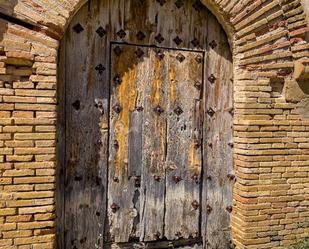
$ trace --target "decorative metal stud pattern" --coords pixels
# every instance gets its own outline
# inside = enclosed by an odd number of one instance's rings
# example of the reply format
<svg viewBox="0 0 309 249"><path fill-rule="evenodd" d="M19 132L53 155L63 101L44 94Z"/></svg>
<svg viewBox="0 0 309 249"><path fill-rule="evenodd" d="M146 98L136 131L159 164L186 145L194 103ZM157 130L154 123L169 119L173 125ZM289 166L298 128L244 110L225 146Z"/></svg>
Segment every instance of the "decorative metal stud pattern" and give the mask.
<svg viewBox="0 0 309 249"><path fill-rule="evenodd" d="M141 58L144 54L144 53L142 49L138 48L135 52L136 56L139 58Z"/></svg>
<svg viewBox="0 0 309 249"><path fill-rule="evenodd" d="M183 113L183 110L178 106L174 111L175 114L179 116Z"/></svg>
<svg viewBox="0 0 309 249"><path fill-rule="evenodd" d="M191 42L191 44L195 47L199 46L199 44L200 44L198 39L196 38L194 38Z"/></svg>
<svg viewBox="0 0 309 249"><path fill-rule="evenodd" d="M183 56L180 52L176 57L177 60L181 63L185 60L185 56Z"/></svg>
<svg viewBox="0 0 309 249"><path fill-rule="evenodd" d="M139 31L136 36L138 40L142 41L146 36L145 35L142 31Z"/></svg>
<svg viewBox="0 0 309 249"><path fill-rule="evenodd" d="M213 40L213 41L209 43L209 46L213 49L217 47L217 44L215 40Z"/></svg>
<svg viewBox="0 0 309 249"><path fill-rule="evenodd" d="M161 115L164 111L162 107L159 105L155 107L154 110L157 115Z"/></svg>
<svg viewBox="0 0 309 249"><path fill-rule="evenodd" d="M195 10L198 11L202 10L204 6L200 1L201 0L198 0L192 5Z"/></svg>
<svg viewBox="0 0 309 249"><path fill-rule="evenodd" d="M122 82L121 76L118 74L116 74L114 78L113 77L113 82L114 80L115 84L120 85Z"/></svg>
<svg viewBox="0 0 309 249"><path fill-rule="evenodd" d="M215 111L211 108L210 107L207 111L207 114L211 117L213 117L215 113Z"/></svg>
<svg viewBox="0 0 309 249"><path fill-rule="evenodd" d="M180 176L173 176L172 178L173 180L176 184L180 182L182 179Z"/></svg>
<svg viewBox="0 0 309 249"><path fill-rule="evenodd" d="M198 55L195 59L198 64L201 64L203 61L203 57L200 55Z"/></svg>
<svg viewBox="0 0 309 249"><path fill-rule="evenodd" d="M182 42L183 42L181 38L178 36L173 39L173 40L178 47Z"/></svg>
<svg viewBox="0 0 309 249"><path fill-rule="evenodd" d="M118 37L122 39L123 38L126 36L126 32L122 29L117 32Z"/></svg>
<svg viewBox="0 0 309 249"><path fill-rule="evenodd" d="M95 68L95 70L98 71L98 72L100 75L107 69L101 64L97 65Z"/></svg>
<svg viewBox="0 0 309 249"><path fill-rule="evenodd" d="M122 110L122 107L118 104L116 104L113 108L114 111L119 114Z"/></svg>
<svg viewBox="0 0 309 249"><path fill-rule="evenodd" d="M74 31L78 34L82 32L83 30L84 32L84 29L81 24L77 23L79 24L76 24L73 28Z"/></svg>
<svg viewBox="0 0 309 249"><path fill-rule="evenodd" d="M208 78L209 82L213 84L214 82L215 84L216 78L212 73Z"/></svg>
<svg viewBox="0 0 309 249"><path fill-rule="evenodd" d="M166 2L166 0L157 0L157 1L162 7Z"/></svg>
<svg viewBox="0 0 309 249"><path fill-rule="evenodd" d="M114 53L118 56L120 56L122 52L122 49L118 46L116 46L113 51L114 51Z"/></svg>
<svg viewBox="0 0 309 249"><path fill-rule="evenodd" d="M160 45L164 40L163 36L159 33L155 38L155 39Z"/></svg>
<svg viewBox="0 0 309 249"><path fill-rule="evenodd" d="M100 26L96 31L97 34L102 38L106 33L106 32L104 28Z"/></svg>
<svg viewBox="0 0 309 249"><path fill-rule="evenodd" d="M194 200L191 204L195 211L196 210L200 207L198 206L200 206L198 201L196 200Z"/></svg>
<svg viewBox="0 0 309 249"><path fill-rule="evenodd" d="M176 6L179 10L184 4L182 0L181 0L177 0L175 3Z"/></svg>
<svg viewBox="0 0 309 249"><path fill-rule="evenodd" d="M157 50L156 56L159 60L163 60L165 55L164 54L160 49L158 52Z"/></svg>

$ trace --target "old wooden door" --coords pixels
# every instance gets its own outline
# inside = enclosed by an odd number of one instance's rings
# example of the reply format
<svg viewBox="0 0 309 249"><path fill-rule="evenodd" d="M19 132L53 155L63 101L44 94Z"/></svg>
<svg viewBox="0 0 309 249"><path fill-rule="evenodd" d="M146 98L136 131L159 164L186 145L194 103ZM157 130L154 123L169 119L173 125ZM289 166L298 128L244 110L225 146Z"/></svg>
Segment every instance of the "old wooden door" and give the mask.
<svg viewBox="0 0 309 249"><path fill-rule="evenodd" d="M86 249L97 248L226 248L231 247L230 222L233 178L232 147L233 102L232 91L232 69L231 56L225 34L216 20L200 2L195 0L92 0L82 7L72 21L62 42L59 57L59 89L58 156L59 164L57 200L58 214L58 248Z"/></svg>

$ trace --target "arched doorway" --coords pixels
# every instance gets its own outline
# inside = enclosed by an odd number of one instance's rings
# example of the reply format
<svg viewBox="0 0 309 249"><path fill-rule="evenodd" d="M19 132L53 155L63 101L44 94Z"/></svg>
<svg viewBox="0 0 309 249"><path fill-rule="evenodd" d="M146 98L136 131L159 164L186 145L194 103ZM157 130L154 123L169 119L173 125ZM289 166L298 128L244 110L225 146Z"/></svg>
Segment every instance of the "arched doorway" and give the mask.
<svg viewBox="0 0 309 249"><path fill-rule="evenodd" d="M154 248L227 248L230 244L230 217L232 198L233 170L232 155L233 92L232 83L232 58L224 32L213 15L198 1L134 0L100 1L93 0L84 5L73 19L61 43L59 58L59 114L58 153L60 172L58 190L59 199L58 210L59 247L76 249L87 248L131 248L135 246Z"/></svg>

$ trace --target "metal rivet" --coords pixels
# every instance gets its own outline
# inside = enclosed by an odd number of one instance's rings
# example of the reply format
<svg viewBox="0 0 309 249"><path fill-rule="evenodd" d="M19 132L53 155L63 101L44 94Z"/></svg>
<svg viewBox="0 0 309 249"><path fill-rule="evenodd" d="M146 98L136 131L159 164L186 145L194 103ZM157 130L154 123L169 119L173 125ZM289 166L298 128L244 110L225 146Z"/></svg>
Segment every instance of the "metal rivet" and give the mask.
<svg viewBox="0 0 309 249"><path fill-rule="evenodd" d="M184 4L182 0L177 0L175 3L175 4L178 9L182 7Z"/></svg>
<svg viewBox="0 0 309 249"><path fill-rule="evenodd" d="M122 82L121 76L118 74L117 73L113 79L114 82L118 85L120 85Z"/></svg>
<svg viewBox="0 0 309 249"><path fill-rule="evenodd" d="M234 113L234 108L230 108L229 111L229 112L233 117Z"/></svg>
<svg viewBox="0 0 309 249"><path fill-rule="evenodd" d="M183 113L183 110L178 106L174 111L175 114L179 116Z"/></svg>
<svg viewBox="0 0 309 249"><path fill-rule="evenodd" d="M137 107L134 109L139 112L143 111L145 109L141 106Z"/></svg>
<svg viewBox="0 0 309 249"><path fill-rule="evenodd" d="M196 81L194 85L195 88L199 90L201 90L202 86L202 83L198 81Z"/></svg>
<svg viewBox="0 0 309 249"><path fill-rule="evenodd" d="M100 26L96 31L97 34L102 38L106 33L106 32L104 28Z"/></svg>
<svg viewBox="0 0 309 249"><path fill-rule="evenodd" d="M229 174L227 175L228 179L232 181L232 180L236 180L234 179L236 178L234 174Z"/></svg>
<svg viewBox="0 0 309 249"><path fill-rule="evenodd" d="M122 107L118 104L116 104L113 108L114 111L119 114L122 110Z"/></svg>
<svg viewBox="0 0 309 249"><path fill-rule="evenodd" d="M207 114L212 117L215 113L215 111L211 108L210 108L207 110Z"/></svg>
<svg viewBox="0 0 309 249"><path fill-rule="evenodd" d="M208 214L211 213L212 209L213 208L209 205L207 205L206 210Z"/></svg>
<svg viewBox="0 0 309 249"><path fill-rule="evenodd" d="M229 145L232 149L234 146L233 142L229 142L228 145L228 147Z"/></svg>
<svg viewBox="0 0 309 249"><path fill-rule="evenodd" d="M114 182L119 183L119 179L116 175L113 179Z"/></svg>
<svg viewBox="0 0 309 249"><path fill-rule="evenodd" d="M225 209L230 213L231 213L233 209L233 207L231 206L229 206Z"/></svg>
<svg viewBox="0 0 309 249"><path fill-rule="evenodd" d="M190 178L197 183L199 182L199 175L197 174L195 174Z"/></svg>
<svg viewBox="0 0 309 249"><path fill-rule="evenodd" d="M99 146L102 146L103 144L102 140L100 139L99 138L97 142Z"/></svg>
<svg viewBox="0 0 309 249"><path fill-rule="evenodd" d="M163 60L165 56L163 52L160 50L158 52L157 50L156 56L159 60Z"/></svg>
<svg viewBox="0 0 309 249"><path fill-rule="evenodd" d="M98 72L100 75L107 69L101 64L97 65L95 68L95 70L98 71Z"/></svg>
<svg viewBox="0 0 309 249"><path fill-rule="evenodd" d="M134 183L135 181L135 186L136 188L140 188L141 186L141 178L142 177L139 176L135 177Z"/></svg>
<svg viewBox="0 0 309 249"><path fill-rule="evenodd" d="M196 11L200 11L204 6L200 1L201 0L198 0L192 5Z"/></svg>
<svg viewBox="0 0 309 249"><path fill-rule="evenodd" d="M157 175L154 176L155 181L159 182L161 179L161 177Z"/></svg>
<svg viewBox="0 0 309 249"><path fill-rule="evenodd" d="M173 40L178 47L182 42L183 42L181 38L178 36L173 39Z"/></svg>
<svg viewBox="0 0 309 249"><path fill-rule="evenodd" d="M203 61L203 57L199 55L195 58L195 59L198 64L201 64Z"/></svg>
<svg viewBox="0 0 309 249"><path fill-rule="evenodd" d="M200 44L198 39L196 38L192 40L191 43L194 47L200 46L198 45Z"/></svg>
<svg viewBox="0 0 309 249"><path fill-rule="evenodd" d="M216 78L212 73L208 78L209 82L213 84L214 82L215 84Z"/></svg>
<svg viewBox="0 0 309 249"><path fill-rule="evenodd" d="M122 49L118 46L116 46L113 51L114 51L114 53L118 56L120 56L122 52Z"/></svg>
<svg viewBox="0 0 309 249"><path fill-rule="evenodd" d="M118 37L122 39L123 38L126 36L126 32L122 29L117 32Z"/></svg>
<svg viewBox="0 0 309 249"><path fill-rule="evenodd" d="M212 181L212 177L209 175L205 178L210 181L211 179Z"/></svg>
<svg viewBox="0 0 309 249"><path fill-rule="evenodd" d="M72 104L73 107L77 112L80 108L80 102L81 101L77 100L73 103Z"/></svg>
<svg viewBox="0 0 309 249"><path fill-rule="evenodd" d="M142 49L138 48L135 52L136 56L139 58L141 58L144 54L144 53Z"/></svg>
<svg viewBox="0 0 309 249"><path fill-rule="evenodd" d="M164 40L163 36L159 33L155 38L155 39L158 43L162 43Z"/></svg>
<svg viewBox="0 0 309 249"><path fill-rule="evenodd" d="M166 0L157 0L157 1L162 7L166 2Z"/></svg>
<svg viewBox="0 0 309 249"><path fill-rule="evenodd" d="M115 213L121 208L115 203L114 202L111 206L112 212Z"/></svg>
<svg viewBox="0 0 309 249"><path fill-rule="evenodd" d="M79 24L76 24L73 28L74 31L78 34L82 32L83 30L84 32L84 28L80 25L82 24L77 23Z"/></svg>
<svg viewBox="0 0 309 249"><path fill-rule="evenodd" d="M155 107L154 110L156 114L161 115L164 111L161 106L160 107L159 105Z"/></svg>
<svg viewBox="0 0 309 249"><path fill-rule="evenodd" d="M176 57L176 58L181 64L185 59L185 58L180 52Z"/></svg>
<svg viewBox="0 0 309 249"><path fill-rule="evenodd" d="M194 147L195 149L199 149L201 146L200 142L196 139L194 142Z"/></svg>
<svg viewBox="0 0 309 249"><path fill-rule="evenodd" d="M180 182L182 180L181 176L173 176L172 178L173 180L176 184Z"/></svg>
<svg viewBox="0 0 309 249"><path fill-rule="evenodd" d="M198 206L200 206L198 201L196 200L194 200L191 204L195 211L196 210L200 207Z"/></svg>
<svg viewBox="0 0 309 249"><path fill-rule="evenodd" d="M217 47L217 44L215 40L213 40L213 41L209 43L209 46L213 49Z"/></svg>
<svg viewBox="0 0 309 249"><path fill-rule="evenodd" d="M136 36L139 41L140 39L140 41L144 39L146 37L144 33L141 31L139 31Z"/></svg>
<svg viewBox="0 0 309 249"><path fill-rule="evenodd" d="M208 143L208 145L211 149L213 146L213 145L210 141L210 143Z"/></svg>

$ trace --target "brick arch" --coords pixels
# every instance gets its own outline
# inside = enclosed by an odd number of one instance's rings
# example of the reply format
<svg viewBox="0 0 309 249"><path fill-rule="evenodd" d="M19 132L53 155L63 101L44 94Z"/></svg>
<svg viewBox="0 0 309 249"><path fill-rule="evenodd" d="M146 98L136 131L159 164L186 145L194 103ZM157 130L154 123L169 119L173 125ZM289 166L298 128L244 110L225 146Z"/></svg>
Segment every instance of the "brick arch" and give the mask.
<svg viewBox="0 0 309 249"><path fill-rule="evenodd" d="M226 31L231 42L234 56L235 110L235 167L237 179L234 192L234 205L232 225L235 243L238 248L282 248L298 239L309 236L308 218L304 211L308 206L308 182L308 137L309 123L306 117L308 94L298 83L307 80L309 47L305 39L308 28L304 10L299 0L242 0L203 0L204 4L214 13ZM2 198L0 205L0 226L5 227L0 234L0 244L6 246L33 244L37 248L53 248L55 233L49 228L54 226L54 207L55 159L56 89L57 52L60 40L71 18L86 1L82 0L25 1L16 0L0 3L1 16L0 27L1 32L0 41L1 64L0 69L0 128L0 135L4 141L0 148L0 194Z"/></svg>

